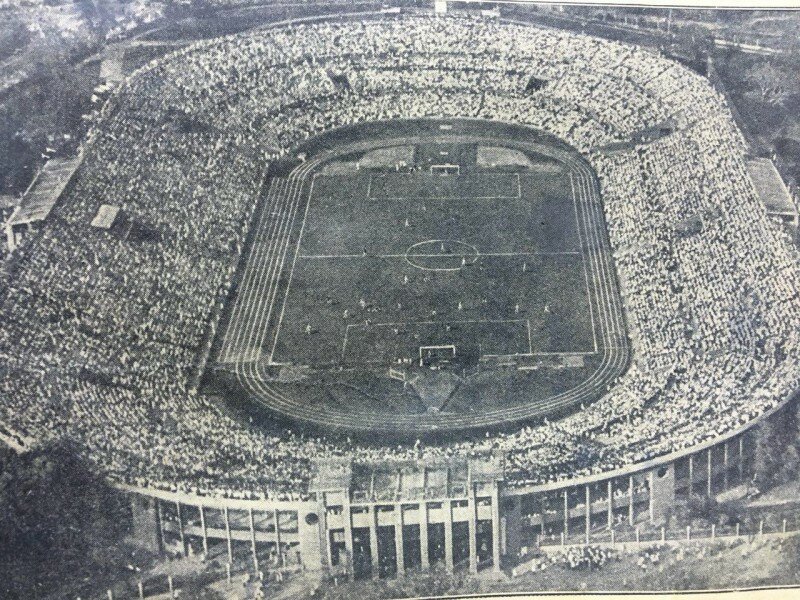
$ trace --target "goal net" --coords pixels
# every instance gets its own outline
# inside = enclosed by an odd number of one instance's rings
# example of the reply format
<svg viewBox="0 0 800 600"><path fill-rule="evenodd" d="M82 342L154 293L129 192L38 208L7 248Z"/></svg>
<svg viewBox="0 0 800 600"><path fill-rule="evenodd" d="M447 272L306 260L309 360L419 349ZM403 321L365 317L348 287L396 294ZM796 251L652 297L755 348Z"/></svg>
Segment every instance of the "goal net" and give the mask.
<svg viewBox="0 0 800 600"><path fill-rule="evenodd" d="M433 175L439 175L443 176L452 175L460 175L460 166L453 164L436 164L430 166L430 173Z"/></svg>
<svg viewBox="0 0 800 600"><path fill-rule="evenodd" d="M388 374L391 379L394 379L399 381L406 382L406 373L401 370L394 369L390 367L388 371Z"/></svg>
<svg viewBox="0 0 800 600"><path fill-rule="evenodd" d="M419 365L431 367L441 364L449 364L455 356L456 350L455 345L449 345L419 346Z"/></svg>

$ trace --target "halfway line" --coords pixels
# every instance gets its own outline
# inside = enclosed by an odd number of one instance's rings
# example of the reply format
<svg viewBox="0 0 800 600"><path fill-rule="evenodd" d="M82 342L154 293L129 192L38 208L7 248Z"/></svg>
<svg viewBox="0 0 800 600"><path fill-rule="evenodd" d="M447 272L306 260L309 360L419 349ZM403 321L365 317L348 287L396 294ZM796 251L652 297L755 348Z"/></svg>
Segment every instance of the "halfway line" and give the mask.
<svg viewBox="0 0 800 600"><path fill-rule="evenodd" d="M416 257L421 258L454 257L463 256L478 257L482 256L493 257L507 257L524 256L547 255L581 255L580 251L554 251L552 252L518 252L496 253L460 254L456 253L452 254L444 254L440 253L432 254L419 253L399 254L380 254L376 255L368 254L311 255L300 255L299 258L304 259L347 259L370 258L397 258Z"/></svg>

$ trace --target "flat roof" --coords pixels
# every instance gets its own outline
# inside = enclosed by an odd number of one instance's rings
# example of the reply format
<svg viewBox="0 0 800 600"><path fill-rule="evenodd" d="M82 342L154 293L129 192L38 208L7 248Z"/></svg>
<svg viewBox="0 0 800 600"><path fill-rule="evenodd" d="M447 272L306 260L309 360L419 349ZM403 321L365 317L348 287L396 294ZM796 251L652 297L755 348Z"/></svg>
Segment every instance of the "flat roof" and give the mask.
<svg viewBox="0 0 800 600"><path fill-rule="evenodd" d="M108 82L116 82L121 81L124 77L123 61L125 49L116 47L107 51L104 59L102 60L100 68L100 78Z"/></svg>
<svg viewBox="0 0 800 600"><path fill-rule="evenodd" d="M747 161L746 166L752 180L761 199L769 214L790 215L797 215L797 210L788 189L772 161L766 158L755 158Z"/></svg>
<svg viewBox="0 0 800 600"><path fill-rule="evenodd" d="M373 499L377 501L407 501L455 495L466 495L469 485L473 483L486 483L503 479L503 469L498 457L493 455L484 457L443 459L438 461L411 460L399 461L388 460L375 463L352 462L341 459L316 461L310 492L341 490L349 490L353 495L355 501Z"/></svg>
<svg viewBox="0 0 800 600"><path fill-rule="evenodd" d="M16 225L25 224L44 220L48 216L80 161L80 156L69 158L53 158L46 163L37 175L23 196L19 205L9 219L8 225Z"/></svg>
<svg viewBox="0 0 800 600"><path fill-rule="evenodd" d="M91 222L91 226L102 229L110 229L112 226L120 210L119 206L106 204L102 204L99 208L96 215Z"/></svg>
<svg viewBox="0 0 800 600"><path fill-rule="evenodd" d="M351 459L347 458L329 458L327 459L314 461L312 468L312 476L309 488L310 492L340 491L349 488L352 478L352 468Z"/></svg>

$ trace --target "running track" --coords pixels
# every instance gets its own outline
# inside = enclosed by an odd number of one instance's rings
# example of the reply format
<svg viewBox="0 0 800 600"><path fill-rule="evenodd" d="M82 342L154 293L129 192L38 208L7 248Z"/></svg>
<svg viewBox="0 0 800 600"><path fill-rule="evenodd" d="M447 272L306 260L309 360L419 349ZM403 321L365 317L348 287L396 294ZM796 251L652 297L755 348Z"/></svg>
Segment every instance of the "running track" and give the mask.
<svg viewBox="0 0 800 600"><path fill-rule="evenodd" d="M544 400L486 411L477 415L456 413L388 415L381 412L350 412L330 406L314 406L302 401L296 389L289 394L270 382L265 372L277 335L270 323L280 323L293 267L300 246L289 238L299 224L301 237L313 185L313 173L323 164L340 155L388 145L413 144L441 139L441 135L426 135L356 143L322 153L296 167L287 177L271 179L263 208L256 223L255 238L244 268L241 282L217 356L217 366L233 371L241 385L253 399L268 408L289 417L336 429L415 433L437 430L483 428L544 417L595 401L627 367L631 355L616 276L607 240L599 188L593 173L585 162L574 154L544 145L475 135L447 136L453 142L489 144L531 149L559 160L570 168L575 206L590 293L594 324L602 359L596 370L579 385ZM288 286L279 284L289 274Z"/></svg>

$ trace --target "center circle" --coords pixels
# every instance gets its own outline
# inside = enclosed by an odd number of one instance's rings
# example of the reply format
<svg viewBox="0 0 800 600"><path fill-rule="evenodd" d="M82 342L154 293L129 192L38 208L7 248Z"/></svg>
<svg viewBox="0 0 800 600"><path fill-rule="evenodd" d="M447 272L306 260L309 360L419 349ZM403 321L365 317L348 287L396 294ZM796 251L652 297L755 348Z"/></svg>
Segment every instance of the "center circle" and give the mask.
<svg viewBox="0 0 800 600"><path fill-rule="evenodd" d="M421 270L436 271L456 271L474 264L479 256L479 251L475 246L459 240L435 239L415 243L406 250L405 259L410 265Z"/></svg>

